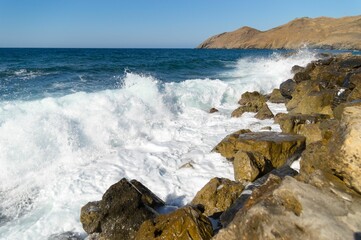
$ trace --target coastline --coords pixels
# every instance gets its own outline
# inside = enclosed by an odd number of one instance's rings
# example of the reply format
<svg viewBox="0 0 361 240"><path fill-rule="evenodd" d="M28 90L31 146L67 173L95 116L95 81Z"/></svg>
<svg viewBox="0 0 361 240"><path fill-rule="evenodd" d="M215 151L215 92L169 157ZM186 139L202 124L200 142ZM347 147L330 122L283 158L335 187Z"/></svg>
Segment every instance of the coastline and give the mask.
<svg viewBox="0 0 361 240"><path fill-rule="evenodd" d="M274 118L280 125L283 133L276 133L266 130L262 132L262 137L257 133L252 133L246 130L229 135L215 149L232 162L235 169L236 182L225 179L212 179L197 195L190 205L165 215L158 215L155 210L165 203L158 201L154 194L149 195L149 189L131 184L130 192L135 191L134 200L139 203L134 207L135 211L142 209L153 209L150 218L136 219L132 226L124 229L132 229L128 239L141 239L162 236L168 239L172 231L187 229L201 239L210 239L214 234L213 230L219 231L213 239L247 239L267 237L286 236L292 232L294 238L300 237L325 239L336 236L359 236L351 229L360 229L361 225L351 216L361 215L359 173L357 163L361 161L357 147L349 146L349 138L358 143L354 135L359 123L356 119L360 116L361 108L359 101L361 58L350 55L329 55L302 68L295 68L294 78L286 84L282 83L278 95L271 98L286 102L288 114L279 114ZM115 226L106 219L103 205L108 206L107 197L103 197L94 207L84 206L82 212L83 226L95 225L89 233L97 237L104 235L108 239L116 238L116 233L111 233L100 227L106 222L105 226ZM253 94L241 96L240 104L242 110L257 112L265 105L266 98ZM335 231L331 221L336 213L332 209L343 204L347 205L345 216L349 215L351 207L355 212L350 216L337 224L346 224L344 229ZM284 146L296 146L281 134L300 134L305 138L292 150ZM297 157L293 156L302 151L300 172L298 174L288 167ZM311 213L317 211L325 199L329 204L321 206L330 211L316 213L317 221ZM113 186L122 189L129 181L124 179ZM271 149L263 152L255 147L264 143ZM254 141L254 147L246 149L244 143L249 144ZM343 173L346 163L351 175L351 180L348 173ZM315 222L313 226L301 225L307 221ZM176 219L191 222L179 225ZM315 228L326 228L322 233L316 231ZM269 147L274 143L283 150L276 152L279 147ZM215 225L208 221L204 214L211 218ZM214 203L214 199L223 206L222 208ZM280 224L266 224L275 220ZM258 214L265 211L266 215L262 217ZM134 225L141 230L134 232ZM132 219L126 218L127 226ZM269 164L262 166L261 162ZM231 198L225 196L240 196ZM166 225L163 221L172 223ZM320 153L317 149L323 149ZM280 155L283 159L280 163ZM110 196L112 191L108 189ZM158 202L157 206L152 202ZM353 226L350 230L347 226ZM311 200L316 196L316 200Z"/></svg>

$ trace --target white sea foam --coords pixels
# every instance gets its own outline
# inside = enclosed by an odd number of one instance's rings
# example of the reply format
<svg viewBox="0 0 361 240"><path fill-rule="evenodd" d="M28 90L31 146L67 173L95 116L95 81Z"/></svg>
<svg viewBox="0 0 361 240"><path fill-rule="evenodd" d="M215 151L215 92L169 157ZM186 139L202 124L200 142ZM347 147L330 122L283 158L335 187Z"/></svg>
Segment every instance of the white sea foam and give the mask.
<svg viewBox="0 0 361 240"><path fill-rule="evenodd" d="M0 102L0 239L45 239L52 234L70 231L84 234L79 219L80 207L90 201L99 200L106 189L111 185L124 177L141 181L170 205L180 206L190 201L198 190L214 176L233 178L232 165L217 153L211 153L212 148L226 135L233 131L243 128L249 128L256 131L267 125L276 130L280 128L271 120L258 121L251 112L239 118L229 118L241 93L247 90L259 90L269 93L273 87L291 76L289 70L292 64L305 65L313 56L301 53L286 60L281 56L275 56L270 59L242 59L238 61L236 70L230 74L233 80L226 81L205 79L197 79L176 83L161 84L153 77L127 73L122 81L120 89L89 93L80 92L57 98L51 97L33 101ZM284 106L277 104L270 104L272 110L276 112L284 111ZM212 114L206 113L210 107L218 107L220 112ZM193 168L181 168L184 164L192 162Z"/></svg>

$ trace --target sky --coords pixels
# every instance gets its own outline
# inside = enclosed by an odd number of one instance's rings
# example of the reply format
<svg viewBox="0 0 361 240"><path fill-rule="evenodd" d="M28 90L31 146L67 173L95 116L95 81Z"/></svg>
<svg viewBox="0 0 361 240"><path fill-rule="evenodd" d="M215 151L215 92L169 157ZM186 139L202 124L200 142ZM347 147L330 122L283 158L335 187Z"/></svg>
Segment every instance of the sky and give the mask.
<svg viewBox="0 0 361 240"><path fill-rule="evenodd" d="M263 31L277 26L299 17L316 17L323 16L334 17L353 16L361 14L361 0L303 0L299 1L281 0L0 0L0 47L33 47L110 48L193 48L209 37L216 34L237 29L243 26L250 26Z"/></svg>

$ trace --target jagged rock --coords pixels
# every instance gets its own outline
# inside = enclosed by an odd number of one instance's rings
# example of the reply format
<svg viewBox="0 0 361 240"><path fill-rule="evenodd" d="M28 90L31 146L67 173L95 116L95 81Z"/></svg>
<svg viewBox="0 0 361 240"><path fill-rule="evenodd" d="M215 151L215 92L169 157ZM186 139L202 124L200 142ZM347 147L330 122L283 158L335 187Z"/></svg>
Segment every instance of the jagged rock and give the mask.
<svg viewBox="0 0 361 240"><path fill-rule="evenodd" d="M111 186L104 194L101 201L87 203L81 210L81 214L80 219L83 225L84 230L89 234L94 233L101 239L133 239L140 226L145 220L154 218L157 214L154 208L164 205L164 202L157 197L147 188L139 182L135 180L129 181L124 178L117 183Z"/></svg>
<svg viewBox="0 0 361 240"><path fill-rule="evenodd" d="M322 133L320 125L323 120L329 119L329 115L319 114L290 114L280 113L275 118L275 122L279 124L283 132L288 133L293 133L302 135L306 137L306 143L307 145L313 142L322 140Z"/></svg>
<svg viewBox="0 0 361 240"><path fill-rule="evenodd" d="M302 155L301 170L304 174L311 174L317 170L321 170L327 173L333 174L344 181L346 185L358 192L361 193L361 147L361 141L360 134L361 124L359 119L361 118L361 102L352 103L344 104L340 111L342 112L336 115L340 118L340 122L335 126L336 121L330 122L330 126L325 132L331 136L328 141L317 142L308 146ZM329 132L332 125L334 129L332 133Z"/></svg>
<svg viewBox="0 0 361 240"><path fill-rule="evenodd" d="M313 81L304 81L299 83L296 88L292 95L292 99L286 104L287 109L290 113L297 114L295 113L304 114L326 114L330 116L333 116L332 106L334 98L337 92L336 90L322 90L322 92L318 83Z"/></svg>
<svg viewBox="0 0 361 240"><path fill-rule="evenodd" d="M255 118L260 119L260 120L269 119L274 117L273 113L272 113L267 104L264 104L259 110L257 114L256 113Z"/></svg>
<svg viewBox="0 0 361 240"><path fill-rule="evenodd" d="M305 68L298 65L294 65L291 69L291 73L295 74L304 70Z"/></svg>
<svg viewBox="0 0 361 240"><path fill-rule="evenodd" d="M248 112L257 112L259 109L254 106L240 106L231 113L231 117L241 117L243 113Z"/></svg>
<svg viewBox="0 0 361 240"><path fill-rule="evenodd" d="M293 80L294 82L299 83L303 81L309 80L311 79L310 75L307 72L301 71L299 72L298 72L294 75Z"/></svg>
<svg viewBox="0 0 361 240"><path fill-rule="evenodd" d="M282 83L281 83L280 87L280 91L281 95L287 99L292 99L292 95L295 90L297 85L292 79L289 79Z"/></svg>
<svg viewBox="0 0 361 240"><path fill-rule="evenodd" d="M214 238L215 240L252 239L354 239L356 233L361 227L361 200L360 195L353 194L349 192L345 191L345 187L340 187L340 183L335 179L327 179L332 182L328 184L323 184L323 188L319 188L312 185L301 182L291 177L287 177L282 181L277 177L271 176L263 186L253 192L250 198L228 226L220 231ZM317 181L326 181L320 178L312 180L317 186Z"/></svg>
<svg viewBox="0 0 361 240"><path fill-rule="evenodd" d="M299 154L304 149L305 137L299 135L282 133L274 132L250 132L248 133L240 134L236 140L237 149L245 152L258 153L262 155L266 160L270 162L273 168L278 168L282 166L286 163L287 159L295 154ZM255 162L258 168L258 169L262 169L264 167L261 163Z"/></svg>
<svg viewBox="0 0 361 240"><path fill-rule="evenodd" d="M234 174L235 180L240 181L247 181L251 182L255 180L259 175L272 170L273 169L272 165L261 153L257 152L247 152L240 150L236 153L233 164L234 170Z"/></svg>
<svg viewBox="0 0 361 240"><path fill-rule="evenodd" d="M88 233L101 232L101 228L100 223L102 219L102 212L99 205L100 201L95 201L97 202L89 202L81 208L80 220L83 226L83 229Z"/></svg>
<svg viewBox="0 0 361 240"><path fill-rule="evenodd" d="M241 194L231 206L220 216L220 220L223 227L225 227L231 222L238 211L243 208L253 191L261 186L267 181L270 176L274 175L283 179L286 176L294 176L298 174L298 172L286 165L285 165L280 168L272 170L271 172L259 178L255 181L247 185Z"/></svg>
<svg viewBox="0 0 361 240"><path fill-rule="evenodd" d="M205 209L204 214L207 216L211 216L215 214L218 214L224 211L232 205L234 201L238 198L244 188L243 183L239 182L232 181L228 179L224 178L213 178L198 192L192 201L191 204L195 205L202 204Z"/></svg>
<svg viewBox="0 0 361 240"><path fill-rule="evenodd" d="M209 113L214 113L219 111L219 110L215 108L211 108L209 111Z"/></svg>
<svg viewBox="0 0 361 240"><path fill-rule="evenodd" d="M239 149L238 142L238 138L240 134L251 132L249 129L242 129L226 136L221 142L216 145L212 151L218 152L219 153L224 157L228 159L229 161L233 161L234 156Z"/></svg>
<svg viewBox="0 0 361 240"><path fill-rule="evenodd" d="M231 116L234 117L239 117L245 112L257 112L265 105L266 105L267 98L258 92L256 91L254 92L246 92L242 94L241 98L238 103L242 105L232 112Z"/></svg>
<svg viewBox="0 0 361 240"><path fill-rule="evenodd" d="M273 90L270 96L269 101L272 103L286 103L287 99L283 96L282 95L280 89L273 89Z"/></svg>
<svg viewBox="0 0 361 240"><path fill-rule="evenodd" d="M191 239L196 240L205 240L210 239L213 235L213 231L211 223L205 215L203 215L201 209L190 206L186 206L175 211L169 214L164 215L160 215L154 219L145 221L141 226L137 234L135 239L139 240L164 239L170 239L187 240Z"/></svg>
<svg viewBox="0 0 361 240"><path fill-rule="evenodd" d="M262 107L266 102L267 100L265 96L256 91L252 92L246 92L242 94L241 99L237 102L241 105L248 106L253 106L258 109Z"/></svg>

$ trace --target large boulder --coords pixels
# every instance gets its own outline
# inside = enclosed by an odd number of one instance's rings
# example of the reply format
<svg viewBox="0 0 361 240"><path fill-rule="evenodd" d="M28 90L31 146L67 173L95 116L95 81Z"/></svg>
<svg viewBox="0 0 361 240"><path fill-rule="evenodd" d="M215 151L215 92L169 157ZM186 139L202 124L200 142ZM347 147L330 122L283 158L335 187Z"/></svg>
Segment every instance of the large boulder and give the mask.
<svg viewBox="0 0 361 240"><path fill-rule="evenodd" d="M297 114L295 113L304 114L325 114L333 117L332 105L335 97L338 91L329 89L323 90L317 82L311 81L304 81L299 83L296 88L292 95L292 99L286 104L287 109L290 113Z"/></svg>
<svg viewBox="0 0 361 240"><path fill-rule="evenodd" d="M255 118L262 120L266 119L270 119L274 117L274 115L270 109L269 108L267 104L264 104L259 110L257 114L256 113Z"/></svg>
<svg viewBox="0 0 361 240"><path fill-rule="evenodd" d="M281 95L287 99L291 99L292 97L293 92L294 92L297 85L292 79L289 79L282 83L281 83L280 87L280 91Z"/></svg>
<svg viewBox="0 0 361 240"><path fill-rule="evenodd" d="M80 221L82 222L84 230L89 234L96 234L101 239L134 239L136 233L140 226L145 220L155 218L157 214L154 208L164 205L164 202L157 197L147 188L139 182L135 180L129 181L124 178L117 183L111 186L104 194L101 201L95 202L91 202L82 207L81 212Z"/></svg>
<svg viewBox="0 0 361 240"><path fill-rule="evenodd" d="M315 184L309 184L298 181L291 177L287 177L282 181L277 177L273 176L268 178L267 182L262 186L254 191L245 205L236 215L231 223L224 229L220 230L218 234L213 238L216 240L251 239L354 239L361 227L361 200L360 196L348 191L339 182L338 178L324 178L317 176L311 176L310 181Z"/></svg>
<svg viewBox="0 0 361 240"><path fill-rule="evenodd" d="M206 216L210 216L219 214L223 212L230 207L239 196L244 188L244 184L241 182L232 181L228 179L224 178L216 178L218 177L212 179L198 192L190 204L195 205L199 204L203 205L205 210L204 213Z"/></svg>
<svg viewBox="0 0 361 240"><path fill-rule="evenodd" d="M190 206L186 206L175 211L169 214L160 215L154 219L146 220L141 226L135 238L135 239L140 240L164 239L166 240L170 239L187 240L191 239L196 240L207 240L212 238L213 232L212 225L210 221L202 212L199 208Z"/></svg>
<svg viewBox="0 0 361 240"><path fill-rule="evenodd" d="M248 129L242 129L226 136L221 142L216 145L212 151L220 153L223 157L227 158L227 160L232 161L233 161L234 156L240 148L239 149L238 143L238 139L239 135L250 132L252 132Z"/></svg>
<svg viewBox="0 0 361 240"><path fill-rule="evenodd" d="M286 165L282 167L277 169L272 170L271 172L259 178L255 181L248 184L247 184L245 188L241 194L231 206L224 212L222 214L220 217L220 221L222 226L225 227L230 223L231 223L238 211L244 207L252 193L255 189L257 189L262 186L267 181L269 177L274 175L281 178L282 179L287 176L294 176L298 174L298 172Z"/></svg>
<svg viewBox="0 0 361 240"><path fill-rule="evenodd" d="M337 112L336 116L340 118L340 122L336 120L330 123L330 127L334 130L328 129L325 130L325 135L329 135L328 140L311 144L308 146L302 155L301 166L301 173L310 175L317 170L321 170L327 173L332 174L341 179L348 186L361 194L361 147L361 136L360 138L361 125L360 121L361 115L361 102L356 102L354 103L343 104L339 106L340 113Z"/></svg>
<svg viewBox="0 0 361 240"><path fill-rule="evenodd" d="M326 120L330 118L329 115L319 114L289 114L281 113L276 115L275 122L279 124L281 128L283 133L291 133L298 134L302 135L306 137L306 143L307 145L313 142L322 140L322 134L321 123Z"/></svg>
<svg viewBox="0 0 361 240"><path fill-rule="evenodd" d="M270 95L269 102L274 103L286 103L287 101L287 100L281 93L280 89L273 89L272 93Z"/></svg>
<svg viewBox="0 0 361 240"><path fill-rule="evenodd" d="M242 105L232 112L231 116L234 117L239 117L245 112L257 112L265 105L267 100L265 96L256 91L254 92L246 92L242 94L241 98L238 103Z"/></svg>

